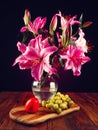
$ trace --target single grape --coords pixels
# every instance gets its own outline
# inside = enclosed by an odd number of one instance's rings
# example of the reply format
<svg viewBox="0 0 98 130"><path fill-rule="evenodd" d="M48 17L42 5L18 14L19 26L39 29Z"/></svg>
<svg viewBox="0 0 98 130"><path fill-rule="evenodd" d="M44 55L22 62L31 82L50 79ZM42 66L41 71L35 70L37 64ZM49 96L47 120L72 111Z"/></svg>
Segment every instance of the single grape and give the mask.
<svg viewBox="0 0 98 130"><path fill-rule="evenodd" d="M61 104L62 102L62 100L56 100L55 103L57 104Z"/></svg>
<svg viewBox="0 0 98 130"><path fill-rule="evenodd" d="M64 94L61 94L60 97L63 98L65 97Z"/></svg>
<svg viewBox="0 0 98 130"><path fill-rule="evenodd" d="M62 99L58 96L55 96L54 99L55 100L57 100Z"/></svg>
<svg viewBox="0 0 98 130"><path fill-rule="evenodd" d="M55 100L52 98L48 100L47 103L55 103Z"/></svg>
<svg viewBox="0 0 98 130"><path fill-rule="evenodd" d="M63 96L62 101L65 102L66 100L65 96L64 98Z"/></svg>
<svg viewBox="0 0 98 130"><path fill-rule="evenodd" d="M46 101L44 99L41 103L42 107L45 107L46 105Z"/></svg>
<svg viewBox="0 0 98 130"><path fill-rule="evenodd" d="M53 106L54 110L56 110L60 107L59 106L58 104L54 104Z"/></svg>
<svg viewBox="0 0 98 130"><path fill-rule="evenodd" d="M67 102L62 103L60 104L60 108L63 109L63 110L68 108L68 106Z"/></svg>
<svg viewBox="0 0 98 130"><path fill-rule="evenodd" d="M62 109L60 108L59 107L56 111L58 114L62 112Z"/></svg>
<svg viewBox="0 0 98 130"><path fill-rule="evenodd" d="M46 108L50 108L53 107L54 104L51 102L47 104L46 103Z"/></svg>
<svg viewBox="0 0 98 130"><path fill-rule="evenodd" d="M57 91L56 96L60 96L61 94L62 93L58 92Z"/></svg>
<svg viewBox="0 0 98 130"><path fill-rule="evenodd" d="M76 103L72 100L68 102L70 103L69 104L68 103L69 107L72 107L70 106Z"/></svg>

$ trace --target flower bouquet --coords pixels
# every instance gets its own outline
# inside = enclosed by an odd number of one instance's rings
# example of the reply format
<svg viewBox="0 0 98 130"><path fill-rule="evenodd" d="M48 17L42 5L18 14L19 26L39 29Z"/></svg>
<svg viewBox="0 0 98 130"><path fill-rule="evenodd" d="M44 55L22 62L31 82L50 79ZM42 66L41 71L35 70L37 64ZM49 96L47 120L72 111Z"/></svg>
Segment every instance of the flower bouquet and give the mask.
<svg viewBox="0 0 98 130"><path fill-rule="evenodd" d="M51 77L53 75L58 75L59 68L63 68L65 71L68 70L72 70L74 76L78 76L82 73L81 72L82 65L91 60L90 59L87 55L90 47L88 42L85 38L85 34L83 30L85 28L91 25L92 23L93 22L89 21L83 23L83 15L80 16L79 20L77 20L77 16L76 15L72 17L67 15L68 16L63 15L60 11L56 14L55 13L49 23L49 27L48 30L46 25L47 19L47 17L42 18L42 16L39 16L32 21L30 11L26 8L23 19L24 21L24 25L20 30L21 34L22 32L23 37L22 42L18 41L17 46L21 54L16 58L13 64L13 66L17 64L18 63L21 70L27 69L31 69L31 75L34 79L37 82L33 83L39 87L39 82L44 85L45 81L46 81L47 77ZM51 88L54 89L55 85L53 81L52 82Z"/></svg>

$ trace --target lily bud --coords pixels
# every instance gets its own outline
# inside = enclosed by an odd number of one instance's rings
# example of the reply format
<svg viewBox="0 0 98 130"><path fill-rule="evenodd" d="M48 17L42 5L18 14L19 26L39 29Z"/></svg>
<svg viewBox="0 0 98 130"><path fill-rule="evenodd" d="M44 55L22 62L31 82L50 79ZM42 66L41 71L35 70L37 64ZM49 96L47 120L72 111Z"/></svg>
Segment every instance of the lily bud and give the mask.
<svg viewBox="0 0 98 130"><path fill-rule="evenodd" d="M29 10L27 9L26 8L23 19L24 20L24 24L27 25L28 25L29 21L31 20L31 16Z"/></svg>
<svg viewBox="0 0 98 130"><path fill-rule="evenodd" d="M49 32L52 36L54 34L52 33L56 30L57 26L57 15L54 15L52 18L49 28Z"/></svg>

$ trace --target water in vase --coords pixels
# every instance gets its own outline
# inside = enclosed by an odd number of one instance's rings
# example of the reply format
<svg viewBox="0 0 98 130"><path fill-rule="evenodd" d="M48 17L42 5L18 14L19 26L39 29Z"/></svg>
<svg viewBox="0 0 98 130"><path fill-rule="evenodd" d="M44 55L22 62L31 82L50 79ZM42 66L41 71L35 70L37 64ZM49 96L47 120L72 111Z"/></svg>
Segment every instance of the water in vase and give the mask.
<svg viewBox="0 0 98 130"><path fill-rule="evenodd" d="M42 100L49 100L51 97L54 96L56 93L57 92L57 86L55 86L54 82L51 82L50 86L47 86L47 87L41 87L36 85L34 86L33 84L32 90L35 97L37 97L41 103ZM36 87L35 87L36 86Z"/></svg>

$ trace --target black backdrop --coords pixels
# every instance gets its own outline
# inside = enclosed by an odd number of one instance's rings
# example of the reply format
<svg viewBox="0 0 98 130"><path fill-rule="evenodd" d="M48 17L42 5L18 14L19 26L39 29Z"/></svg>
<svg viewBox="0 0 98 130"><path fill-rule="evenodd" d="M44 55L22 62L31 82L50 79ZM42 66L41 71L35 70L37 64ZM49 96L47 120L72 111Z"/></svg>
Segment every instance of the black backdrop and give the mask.
<svg viewBox="0 0 98 130"><path fill-rule="evenodd" d="M59 90L62 91L91 91L98 92L97 80L98 76L97 77L98 71L98 63L97 59L98 49L98 36L97 30L98 32L98 28L97 0L45 0L47 1L40 0L36 1L32 0L20 0L12 1L8 0L3 0L0 4L0 90L3 91L31 91L31 84L33 80L30 74L30 70L19 70L18 65L14 66L16 67L11 67L15 59L19 54L19 53L16 46L17 41L20 40L20 35L19 31L20 29L23 25L23 20L22 18L24 14L24 11L27 7L30 11L33 19L38 16L40 15L44 17L47 16L48 20L56 13L57 13L59 9L60 11L66 15L67 15L71 14L72 16L78 14L76 15L80 16L82 12L84 16L84 21L89 20L93 22L92 26L91 26L85 30L86 36L91 42L94 46L94 47L93 51L88 55L91 57L91 61L83 66L82 69L82 73L80 77L75 77L73 76L71 71L63 72L62 73L59 80L58 79L59 85Z"/></svg>

